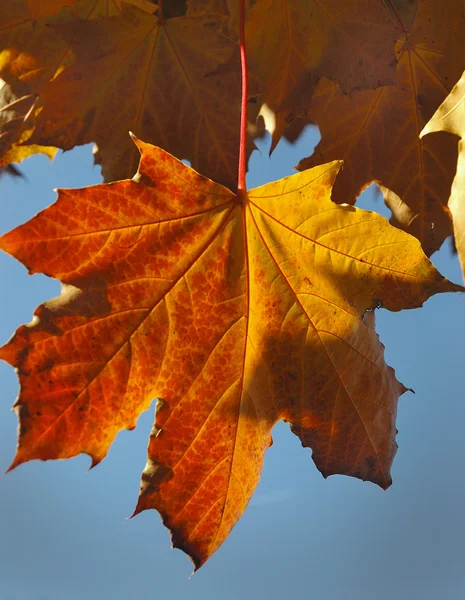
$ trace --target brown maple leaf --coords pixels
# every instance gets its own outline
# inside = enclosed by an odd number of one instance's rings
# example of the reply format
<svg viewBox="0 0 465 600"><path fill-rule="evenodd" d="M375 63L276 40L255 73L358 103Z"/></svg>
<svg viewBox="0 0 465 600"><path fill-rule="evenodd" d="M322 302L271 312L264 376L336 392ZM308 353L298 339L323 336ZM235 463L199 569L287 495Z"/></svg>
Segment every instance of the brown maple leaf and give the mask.
<svg viewBox="0 0 465 600"><path fill-rule="evenodd" d="M12 467L33 459L64 458L87 452L95 465L103 459L119 430L135 428L137 416L159 397L136 513L155 507L172 533L174 545L187 551L198 568L221 545L243 512L257 484L274 423L283 418L305 446L312 447L314 461L324 476L340 473L390 486L390 466L396 451L395 421L397 398L406 390L387 365L369 311L381 305L393 311L420 306L431 294L463 289L445 280L422 253L419 242L374 213L332 203L329 193L341 163L333 162L238 195L204 177L159 148L137 141L142 157L135 179L76 190L60 190L58 201L25 224L0 238L0 248L24 262L30 273L41 272L63 281L63 295L38 307L32 323L21 327L0 352L0 357L17 368L22 390L15 406L20 420L19 446Z"/></svg>
<svg viewBox="0 0 465 600"><path fill-rule="evenodd" d="M120 14L121 8L119 0L76 0L76 2L62 0L51 3L40 3L43 14L42 18L37 18L33 5L38 9L38 3L27 0L11 0L0 5L0 21L2 25L0 32L0 75L13 87L16 82L27 83L31 88L31 92L38 93L42 85L57 75L60 70L74 63L74 56L67 41L59 34L59 25ZM64 9L53 14L51 10L61 5Z"/></svg>
<svg viewBox="0 0 465 600"><path fill-rule="evenodd" d="M279 140L284 130L300 112L300 108L310 101L316 84L323 75L337 82L346 95L358 89L371 88L394 84L396 72L395 42L400 30L383 3L369 0L353 0L349 2L334 0L258 0L250 11L247 21L247 40L250 68L261 79L263 87L263 100L276 114L276 128L273 134L273 148Z"/></svg>
<svg viewBox="0 0 465 600"><path fill-rule="evenodd" d="M321 81L314 96L304 112L307 119L318 124L322 137L313 155L299 163L298 168L303 169L336 158L344 160L344 168L335 184L332 198L337 202L354 202L359 193L373 181L380 183L386 203L393 213L391 222L415 235L421 241L425 252L429 255L439 248L446 237L452 233L451 221L447 201L454 170L456 151L455 140L445 134L419 140L420 131L446 96L462 71L464 55L462 40L465 35L465 22L462 1L415 0L414 19L410 2L408 14L413 22L410 29L400 20L402 31L397 44L397 85L355 92L350 96L343 94L335 84L327 80ZM401 2L390 2L391 6L402 6Z"/></svg>
<svg viewBox="0 0 465 600"><path fill-rule="evenodd" d="M35 0L12 0L0 5L0 76L2 80L0 95L0 167L7 168L10 163L18 162L35 153L43 153L52 158L56 152L56 148L35 143L31 138L35 127L38 99L42 86L55 76L60 70L73 63L74 57L66 41L57 34L56 26L77 20L83 20L120 14L120 0L54 0L46 3Z"/></svg>
<svg viewBox="0 0 465 600"><path fill-rule="evenodd" d="M126 134L129 129L163 147L180 158L189 160L195 168L223 184L234 185L239 144L238 135L240 116L240 82L237 44L226 36L229 15L225 2L223 12L208 14L201 12L169 19L142 11L136 7L123 4L121 16L84 21L75 21L59 29L77 56L76 64L64 70L41 90L42 107L33 141L57 146L64 149L92 141L97 144L105 181L129 177L137 169L138 155Z"/></svg>
<svg viewBox="0 0 465 600"><path fill-rule="evenodd" d="M35 153L44 153L51 157L55 154L56 148L39 144L31 140L39 107L39 97L42 86L55 76L60 70L73 63L74 57L67 43L57 32L56 27L61 24L109 15L120 14L119 0L55 0L49 2L40 2L36 0L11 0L0 5L0 75L1 79L0 98L0 166L7 165L12 162L18 162Z"/></svg>
<svg viewBox="0 0 465 600"><path fill-rule="evenodd" d="M433 132L445 131L456 135L461 138L458 144L459 151L456 174L453 183L448 205L452 215L456 248L458 252L463 272L465 277L465 140L465 72L449 95L426 125L421 134L422 136Z"/></svg>

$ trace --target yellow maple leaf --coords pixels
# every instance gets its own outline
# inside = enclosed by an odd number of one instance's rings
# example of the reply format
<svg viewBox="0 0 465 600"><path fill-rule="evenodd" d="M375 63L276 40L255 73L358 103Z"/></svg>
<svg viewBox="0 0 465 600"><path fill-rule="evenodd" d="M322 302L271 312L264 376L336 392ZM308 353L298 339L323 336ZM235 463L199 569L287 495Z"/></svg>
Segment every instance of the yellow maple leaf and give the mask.
<svg viewBox="0 0 465 600"><path fill-rule="evenodd" d="M465 140L465 72L454 88L421 132L421 136L434 132L446 131L461 137L458 145L459 149L457 167L448 204L453 220L455 241L463 272L465 276Z"/></svg>

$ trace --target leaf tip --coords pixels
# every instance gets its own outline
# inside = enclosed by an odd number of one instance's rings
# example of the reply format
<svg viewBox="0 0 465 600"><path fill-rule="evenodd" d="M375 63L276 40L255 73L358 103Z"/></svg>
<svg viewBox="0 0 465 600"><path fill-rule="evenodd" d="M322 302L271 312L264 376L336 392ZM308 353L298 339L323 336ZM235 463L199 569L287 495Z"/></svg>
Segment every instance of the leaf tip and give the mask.
<svg viewBox="0 0 465 600"><path fill-rule="evenodd" d="M388 475L385 481L381 483L380 481L378 484L379 486L383 491L387 491L391 486L393 482L392 479L393 478L389 475Z"/></svg>
<svg viewBox="0 0 465 600"><path fill-rule="evenodd" d="M142 150L142 146L145 144L131 131L129 131L129 135L134 143L141 152Z"/></svg>
<svg viewBox="0 0 465 600"><path fill-rule="evenodd" d="M102 458L91 456L90 455L91 461L91 463L88 470L89 471L93 470L97 465L101 463Z"/></svg>
<svg viewBox="0 0 465 600"><path fill-rule="evenodd" d="M6 471L5 474L12 472L14 470L19 466L24 463L29 459L21 458L20 454L18 450L12 462Z"/></svg>
<svg viewBox="0 0 465 600"><path fill-rule="evenodd" d="M178 549L185 553L188 557L193 565L193 570L189 577L190 579L205 563L209 557L201 557L196 555L190 547L181 543L175 542L173 538L173 532L172 534L172 549Z"/></svg>
<svg viewBox="0 0 465 600"><path fill-rule="evenodd" d="M430 126L430 122L428 122L420 132L418 137L421 139L426 135L432 132L432 130Z"/></svg>
<svg viewBox="0 0 465 600"><path fill-rule="evenodd" d="M400 394L401 395L405 394L407 392L412 392L414 394L416 393L414 389L412 388L407 387L402 384L401 383L402 388Z"/></svg>
<svg viewBox="0 0 465 600"><path fill-rule="evenodd" d="M131 131L129 131L129 135L141 154L142 155L144 147L146 147L148 143L146 143L141 140Z"/></svg>
<svg viewBox="0 0 465 600"><path fill-rule="evenodd" d="M144 500L144 496L140 495L138 499L137 504L133 512L129 518L131 519L146 510L153 509L157 511L164 526L169 530L171 539L171 548L180 550L186 554L194 565L194 567L190 577L207 561L210 555L204 555L195 552L194 546L184 539L182 532L172 527L168 515L163 511Z"/></svg>
<svg viewBox="0 0 465 600"><path fill-rule="evenodd" d="M446 291L455 292L459 292L464 293L465 291L465 287L460 284L457 284L452 282L448 280L446 280L446 281L448 285L448 290Z"/></svg>
<svg viewBox="0 0 465 600"><path fill-rule="evenodd" d="M420 132L418 137L421 139L426 135L431 133L440 132L444 127L441 116L440 115L440 111L443 105L441 106L426 124Z"/></svg>
<svg viewBox="0 0 465 600"><path fill-rule="evenodd" d="M127 518L130 519L132 519L142 512L144 509L139 508L139 504L137 504L131 515Z"/></svg>

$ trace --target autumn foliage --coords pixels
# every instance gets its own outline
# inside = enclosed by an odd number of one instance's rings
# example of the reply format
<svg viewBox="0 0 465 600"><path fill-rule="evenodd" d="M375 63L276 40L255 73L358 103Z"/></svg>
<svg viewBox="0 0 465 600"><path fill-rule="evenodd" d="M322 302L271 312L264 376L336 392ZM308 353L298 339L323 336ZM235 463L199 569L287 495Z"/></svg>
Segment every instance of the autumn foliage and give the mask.
<svg viewBox="0 0 465 600"><path fill-rule="evenodd" d="M462 267L465 263L463 140L452 192L457 156L457 136L465 137L465 81L452 88L464 69L465 12L461 0L246 0L244 25L238 1L61 0L46 2L14 0L0 5L0 166L5 167L39 151L48 154L93 141L106 183L78 190L60 190L56 203L0 239L0 248L20 260L33 273L40 272L63 282L62 295L37 307L32 323L21 326L0 351L0 357L18 369L21 391L15 405L20 422L18 449L11 468L30 460L66 458L87 452L94 466L105 457L119 430L135 428L138 416L158 398L136 512L155 507L172 533L173 544L187 552L198 568L218 549L244 511L256 487L275 422L287 420L323 475L346 474L387 487L396 447L396 409L399 396L406 391L386 362L375 328L374 309L381 307L394 311L421 306L432 294L464 289L444 279L427 259L453 231ZM312 157L302 157L296 175L244 192L238 179L239 150L248 158L265 125L272 131L273 147L284 135L293 142L308 123L317 123L323 136ZM376 214L353 207L361 190L377 181L392 213L391 223ZM241 136L241 69L239 49L241 25L248 44L248 140Z"/></svg>

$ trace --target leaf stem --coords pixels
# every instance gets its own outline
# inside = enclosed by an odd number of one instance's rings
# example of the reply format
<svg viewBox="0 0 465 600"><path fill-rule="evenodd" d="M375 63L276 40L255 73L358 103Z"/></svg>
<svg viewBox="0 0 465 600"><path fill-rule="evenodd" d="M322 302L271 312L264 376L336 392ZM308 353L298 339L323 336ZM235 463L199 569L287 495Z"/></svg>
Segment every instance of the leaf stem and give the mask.
<svg viewBox="0 0 465 600"><path fill-rule="evenodd" d="M240 8L240 19L239 23L240 35L241 80L241 111L240 134L239 153L238 176L238 185L237 189L239 193L246 191L246 159L247 125L247 111L248 89L248 79L247 60L245 40L245 0L240 0L239 4Z"/></svg>

